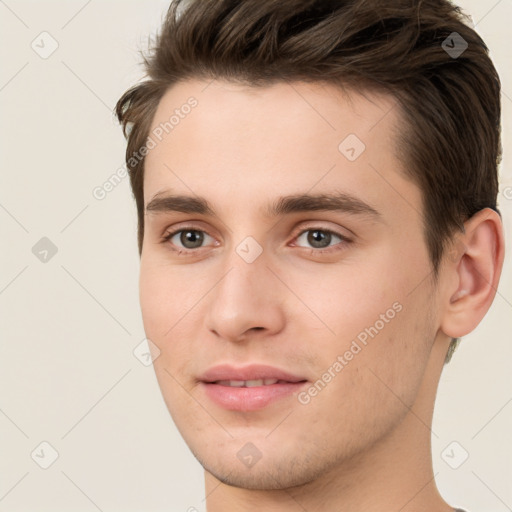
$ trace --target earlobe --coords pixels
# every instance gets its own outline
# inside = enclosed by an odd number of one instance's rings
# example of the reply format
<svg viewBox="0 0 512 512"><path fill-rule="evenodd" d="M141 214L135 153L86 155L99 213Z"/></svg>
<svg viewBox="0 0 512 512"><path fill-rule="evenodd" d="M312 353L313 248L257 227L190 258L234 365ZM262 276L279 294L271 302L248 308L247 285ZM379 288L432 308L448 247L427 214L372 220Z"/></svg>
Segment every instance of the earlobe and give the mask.
<svg viewBox="0 0 512 512"><path fill-rule="evenodd" d="M504 248L503 229L501 219L498 213L490 208L486 208L473 215L465 224L465 231L460 237L456 245L463 250L450 252L451 256L445 263L450 281L454 283L452 287L447 289L446 301L442 318L441 329L445 334L453 338L459 338L474 330L486 314L495 296L504 260Z"/></svg>

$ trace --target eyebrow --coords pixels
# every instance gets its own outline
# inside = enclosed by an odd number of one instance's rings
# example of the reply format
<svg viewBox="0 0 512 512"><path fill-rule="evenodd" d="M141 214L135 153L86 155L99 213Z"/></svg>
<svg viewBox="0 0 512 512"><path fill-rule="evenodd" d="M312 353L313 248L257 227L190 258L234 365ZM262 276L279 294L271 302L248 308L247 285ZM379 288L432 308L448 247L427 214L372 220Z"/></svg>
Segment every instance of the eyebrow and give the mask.
<svg viewBox="0 0 512 512"><path fill-rule="evenodd" d="M381 214L373 207L355 196L345 193L299 194L280 197L274 202L266 206L262 213L268 217L275 217L295 213L317 211L327 211L340 212L364 216L377 220L381 220ZM168 195L162 196L158 194L146 205L146 213L160 213L173 212L192 213L216 217L215 211L207 200L201 197L195 197L183 195Z"/></svg>

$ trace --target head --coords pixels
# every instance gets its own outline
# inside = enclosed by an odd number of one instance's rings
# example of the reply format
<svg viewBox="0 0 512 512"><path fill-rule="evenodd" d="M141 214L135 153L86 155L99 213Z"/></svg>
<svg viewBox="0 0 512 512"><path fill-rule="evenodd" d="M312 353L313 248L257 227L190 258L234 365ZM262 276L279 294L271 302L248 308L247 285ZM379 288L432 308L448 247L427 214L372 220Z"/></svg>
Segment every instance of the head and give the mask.
<svg viewBox="0 0 512 512"><path fill-rule="evenodd" d="M141 258L141 304L146 334L162 353L154 363L165 401L186 442L207 470L234 485L273 487L279 474L283 485L297 485L366 449L396 429L420 394L435 387L431 358L450 358L458 338L476 327L494 297L484 282L496 285L503 256L501 249L477 261L478 247L500 245L496 205L500 151L500 83L484 42L466 23L460 11L447 1L377 1L264 0L258 1L174 0L152 52L145 58L148 78L125 93L116 106L128 140L126 159L138 212L138 241ZM291 415L271 436L281 409L275 403L259 411L236 412L217 409L204 395L199 376L213 364L228 362L241 365L252 361L280 366L309 381L293 404L286 402ZM257 447L266 462L248 472L233 459L221 461L221 453L236 454L248 441ZM457 57L449 49L463 40L468 47ZM392 386L402 403L385 388Z"/></svg>

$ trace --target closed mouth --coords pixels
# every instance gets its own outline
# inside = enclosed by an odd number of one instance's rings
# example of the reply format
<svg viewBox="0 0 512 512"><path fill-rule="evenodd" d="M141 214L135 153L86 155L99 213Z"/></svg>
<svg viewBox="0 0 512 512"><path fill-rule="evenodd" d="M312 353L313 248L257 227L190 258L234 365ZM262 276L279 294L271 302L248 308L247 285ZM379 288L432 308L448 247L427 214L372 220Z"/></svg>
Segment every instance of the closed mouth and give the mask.
<svg viewBox="0 0 512 512"><path fill-rule="evenodd" d="M296 384L306 382L305 380L294 382L276 379L258 379L254 380L222 380L211 382L207 382L207 384L216 384L224 386L235 387L250 387L267 386L277 384Z"/></svg>

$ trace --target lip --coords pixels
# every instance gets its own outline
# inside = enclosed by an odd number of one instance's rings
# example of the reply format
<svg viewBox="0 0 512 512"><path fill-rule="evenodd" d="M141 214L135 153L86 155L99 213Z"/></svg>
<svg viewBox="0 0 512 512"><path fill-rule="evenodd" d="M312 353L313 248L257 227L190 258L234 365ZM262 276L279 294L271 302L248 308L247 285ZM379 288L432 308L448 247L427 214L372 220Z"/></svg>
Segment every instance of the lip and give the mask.
<svg viewBox="0 0 512 512"><path fill-rule="evenodd" d="M278 400L283 399L299 392L307 383L306 379L275 367L264 365L252 365L237 368L229 365L221 365L209 368L199 379L201 388L209 399L222 408L234 411L253 411L261 409ZM235 380L259 380L261 379L276 379L284 382L267 385L248 387L234 387L216 383L216 381Z"/></svg>
<svg viewBox="0 0 512 512"><path fill-rule="evenodd" d="M288 372L272 366L258 364L254 364L242 367L235 367L228 364L224 364L210 368L199 377L199 380L205 382L213 382L223 380L243 380L276 379L294 383L305 380L303 376L294 375Z"/></svg>

